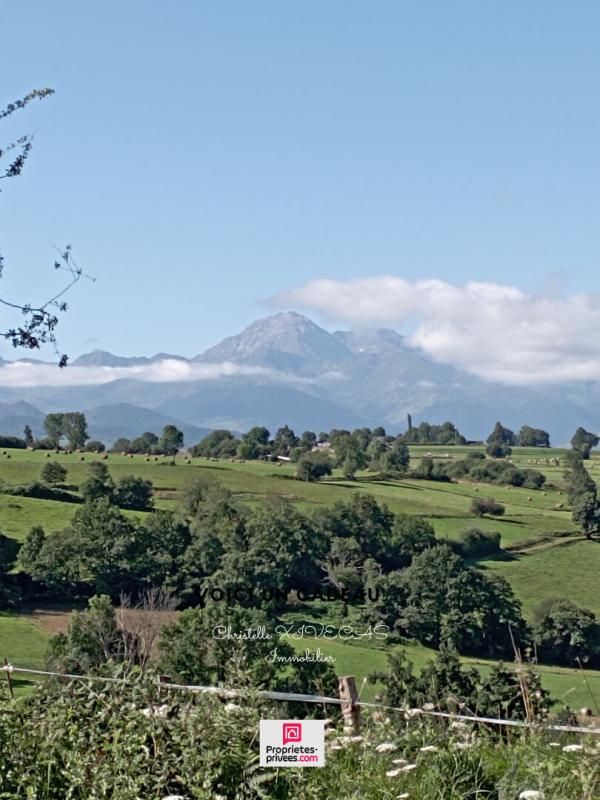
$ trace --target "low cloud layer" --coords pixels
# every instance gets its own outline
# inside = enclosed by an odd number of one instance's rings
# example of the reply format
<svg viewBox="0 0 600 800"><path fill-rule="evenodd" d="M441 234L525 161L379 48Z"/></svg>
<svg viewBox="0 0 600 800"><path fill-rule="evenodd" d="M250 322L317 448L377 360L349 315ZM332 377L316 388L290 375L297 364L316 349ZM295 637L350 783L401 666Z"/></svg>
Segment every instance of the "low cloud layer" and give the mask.
<svg viewBox="0 0 600 800"><path fill-rule="evenodd" d="M0 369L0 383L5 387L18 388L42 386L61 387L99 385L122 379L130 379L153 383L210 380L235 376L262 376L277 377L273 370L260 367L241 366L226 362L215 364L205 364L191 363L174 359L166 359L146 365L125 367L113 367L71 366L60 370L56 365L16 362L3 365Z"/></svg>
<svg viewBox="0 0 600 800"><path fill-rule="evenodd" d="M395 276L386 275L377 277L344 281L320 279L277 295L272 302L279 307L295 307L317 312L327 318L352 325L370 325L396 327L410 323L413 331L406 342L436 361L456 366L488 380L520 385L600 379L600 297L594 294L575 294L560 298L529 294L514 287L493 283L471 282L458 286L434 279L410 282Z"/></svg>

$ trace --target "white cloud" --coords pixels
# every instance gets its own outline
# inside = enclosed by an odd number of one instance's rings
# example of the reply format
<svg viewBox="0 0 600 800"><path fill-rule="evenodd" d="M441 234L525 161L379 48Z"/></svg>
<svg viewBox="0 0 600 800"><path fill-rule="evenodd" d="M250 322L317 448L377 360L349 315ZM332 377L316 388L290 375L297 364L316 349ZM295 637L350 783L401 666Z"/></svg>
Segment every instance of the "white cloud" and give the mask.
<svg viewBox="0 0 600 800"><path fill-rule="evenodd" d="M301 307L318 312L326 317L354 325L400 326L409 322L415 327L406 342L438 362L454 365L486 379L519 385L600 379L600 297L583 293L560 297L531 294L514 287L488 282L469 282L459 287L434 278L412 282L390 275L377 277L342 281L319 279L278 295L271 301L280 307Z"/></svg>
<svg viewBox="0 0 600 800"><path fill-rule="evenodd" d="M266 368L250 366L241 366L228 362L212 364L191 363L174 359L166 359L146 365L123 367L84 367L72 366L62 369L50 364L37 364L18 362L4 364L0 369L0 383L5 387L25 387L48 386L56 387L98 385L121 379L131 379L154 383L211 380L233 376L266 376L285 380L288 376Z"/></svg>

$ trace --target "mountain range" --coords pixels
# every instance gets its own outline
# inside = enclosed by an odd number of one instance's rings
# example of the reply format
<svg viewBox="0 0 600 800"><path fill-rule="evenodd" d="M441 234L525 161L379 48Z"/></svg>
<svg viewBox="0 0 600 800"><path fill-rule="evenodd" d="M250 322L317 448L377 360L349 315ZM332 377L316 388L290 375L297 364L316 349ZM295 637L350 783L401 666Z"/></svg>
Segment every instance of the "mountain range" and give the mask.
<svg viewBox="0 0 600 800"><path fill-rule="evenodd" d="M39 433L44 414L50 411L85 410L91 435L109 443L119 436L137 436L145 430L159 431L169 421L184 430L187 444L197 441L207 430L222 426L239 432L259 423L273 430L286 423L297 431L382 425L391 433L405 430L407 414L411 413L414 424L424 420L435 423L451 420L468 439L485 438L497 420L517 430L523 423L549 430L554 444L565 443L579 424L594 431L600 430L600 381L539 388L508 386L483 380L455 367L438 364L407 345L405 338L392 329L367 329L329 332L297 312L282 312L254 322L244 330L191 359L162 353L149 357L126 357L99 350L75 358L71 367L115 370L114 376L94 385L10 386L3 383L0 365L0 433L21 435L25 423Z"/></svg>

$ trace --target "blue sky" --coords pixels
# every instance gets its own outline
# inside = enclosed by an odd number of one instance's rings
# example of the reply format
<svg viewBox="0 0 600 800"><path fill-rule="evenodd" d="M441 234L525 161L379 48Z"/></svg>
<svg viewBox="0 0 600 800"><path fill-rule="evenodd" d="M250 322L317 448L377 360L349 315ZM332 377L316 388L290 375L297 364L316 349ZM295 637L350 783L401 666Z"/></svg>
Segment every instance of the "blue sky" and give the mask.
<svg viewBox="0 0 600 800"><path fill-rule="evenodd" d="M392 274L409 283L431 278L459 287L470 281L498 283L520 289L526 296L594 293L598 288L600 193L598 142L600 138L600 5L590 2L341 2L148 2L35 2L5 5L0 12L3 41L0 56L0 105L36 87L51 86L56 95L1 124L2 144L15 134L35 132L36 145L23 177L4 186L0 198L0 242L7 264L0 288L4 297L41 299L56 286L53 246L71 242L79 262L98 281L76 287L60 331L60 346L73 356L98 346L121 354L148 354L163 350L192 356L274 308L296 306L329 323L353 323L353 313L297 295L296 288L324 278L337 285ZM266 308L264 301L275 294L281 299ZM408 318L398 316L397 327L410 326ZM0 355L13 356L4 344Z"/></svg>

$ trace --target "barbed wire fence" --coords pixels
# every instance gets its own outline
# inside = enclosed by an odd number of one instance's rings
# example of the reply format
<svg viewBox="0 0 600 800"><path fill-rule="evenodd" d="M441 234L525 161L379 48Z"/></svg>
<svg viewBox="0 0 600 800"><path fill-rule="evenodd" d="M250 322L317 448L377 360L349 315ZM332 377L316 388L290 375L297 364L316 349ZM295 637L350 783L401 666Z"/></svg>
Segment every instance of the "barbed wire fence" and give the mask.
<svg viewBox="0 0 600 800"><path fill-rule="evenodd" d="M345 720L349 727L358 729L360 722L360 709L365 708L402 713L408 718L423 716L446 719L459 722L507 727L543 730L556 732L600 735L600 728L581 725L567 725L452 713L425 708L404 708L360 700L357 691L354 676L341 676L339 680L339 697L266 690L251 692L256 696L267 700L332 705L340 707ZM6 673L10 694L13 695L12 674L20 674L47 677L53 677L83 682L96 682L131 685L132 681L122 678L75 674L21 667L8 663L5 659L0 671ZM247 690L214 686L180 684L161 679L156 681L160 688L196 693L215 694L229 699L245 697L250 694Z"/></svg>

